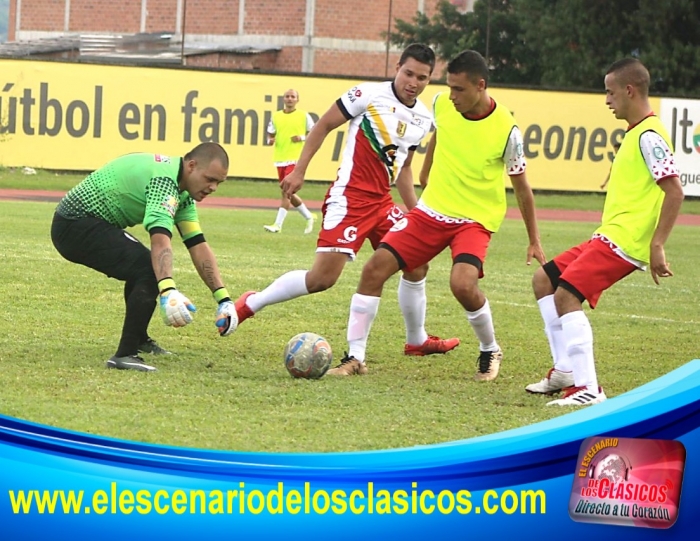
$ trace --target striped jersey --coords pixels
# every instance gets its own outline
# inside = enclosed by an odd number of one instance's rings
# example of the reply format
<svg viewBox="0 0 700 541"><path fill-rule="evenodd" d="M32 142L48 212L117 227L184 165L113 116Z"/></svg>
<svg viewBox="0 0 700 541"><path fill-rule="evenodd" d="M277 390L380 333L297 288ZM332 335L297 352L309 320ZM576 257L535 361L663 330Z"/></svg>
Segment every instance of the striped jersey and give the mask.
<svg viewBox="0 0 700 541"><path fill-rule="evenodd" d="M388 195L391 185L395 182L410 151L415 150L432 127L432 114L426 106L418 100L410 107L404 104L397 98L392 81L380 83L362 83L350 89L338 99L336 103L349 122L347 139L343 152L337 178L333 186L335 192L348 189L371 195Z"/></svg>

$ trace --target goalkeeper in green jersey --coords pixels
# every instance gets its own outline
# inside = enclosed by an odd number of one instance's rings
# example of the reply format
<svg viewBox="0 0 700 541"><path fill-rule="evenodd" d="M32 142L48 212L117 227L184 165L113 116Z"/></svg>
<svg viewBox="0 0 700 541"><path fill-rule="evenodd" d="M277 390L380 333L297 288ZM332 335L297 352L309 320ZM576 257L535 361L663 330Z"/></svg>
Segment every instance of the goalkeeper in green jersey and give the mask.
<svg viewBox="0 0 700 541"><path fill-rule="evenodd" d="M164 322L167 326L181 327L191 322L196 308L176 287L173 276L172 232L177 229L201 278L209 288L218 304L215 321L219 334L225 337L235 329L238 323L235 309L221 278L215 255L206 241L200 228L195 202L199 202L215 191L227 177L228 157L224 149L216 143L202 143L181 158L142 153L129 154L113 160L91 174L66 194L59 204L54 215L51 232L53 244L65 259L94 269L108 276L125 282L124 291L126 310L121 337L116 353L106 361L108 368L154 371L155 367L146 364L139 353L169 354L148 335L147 329L157 303ZM150 250L124 229L141 223L150 235Z"/></svg>

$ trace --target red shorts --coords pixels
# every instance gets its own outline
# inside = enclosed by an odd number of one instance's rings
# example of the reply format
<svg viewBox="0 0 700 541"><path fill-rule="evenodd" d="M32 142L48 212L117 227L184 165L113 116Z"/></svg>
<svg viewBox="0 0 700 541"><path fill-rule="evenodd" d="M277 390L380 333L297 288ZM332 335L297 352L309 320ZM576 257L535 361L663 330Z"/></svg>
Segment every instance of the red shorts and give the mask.
<svg viewBox="0 0 700 541"><path fill-rule="evenodd" d="M295 164L290 164L283 166L279 166L277 167L278 175L278 179L280 183L284 180L284 178L294 170L295 166Z"/></svg>
<svg viewBox="0 0 700 541"><path fill-rule="evenodd" d="M453 219L430 214L416 207L406 214L405 218L392 227L382 240L382 244L387 244L398 258L402 269L410 271L430 261L449 245L453 261L473 263L479 270L479 277L484 277L483 266L492 233L476 222L460 219Z"/></svg>
<svg viewBox="0 0 700 541"><path fill-rule="evenodd" d="M591 308L595 307L603 291L607 289L617 282L637 269L635 265L624 259L615 252L616 246L608 241L600 238L593 238L560 254L552 260L561 273L559 280L567 283L577 290L588 302Z"/></svg>
<svg viewBox="0 0 700 541"><path fill-rule="evenodd" d="M372 246L375 250L382 238L394 224L403 218L403 212L393 201L390 196L374 201L346 196L345 194L335 195L331 194L326 197L322 209L323 219L317 243L317 252L339 252L347 254L353 260L366 239L370 240Z"/></svg>

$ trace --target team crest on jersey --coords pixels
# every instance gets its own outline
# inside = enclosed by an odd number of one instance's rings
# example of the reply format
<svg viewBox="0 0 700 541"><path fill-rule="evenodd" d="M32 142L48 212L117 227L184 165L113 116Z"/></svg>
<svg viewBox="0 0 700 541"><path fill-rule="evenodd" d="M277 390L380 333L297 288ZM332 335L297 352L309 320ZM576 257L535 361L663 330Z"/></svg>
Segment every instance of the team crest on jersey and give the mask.
<svg viewBox="0 0 700 541"><path fill-rule="evenodd" d="M659 146L655 146L653 149L653 153L655 158L659 160L664 158L666 155L665 151Z"/></svg>
<svg viewBox="0 0 700 541"><path fill-rule="evenodd" d="M156 162L163 163L170 163L171 161L169 157L163 155L157 154L156 153L154 157Z"/></svg>
<svg viewBox="0 0 700 541"><path fill-rule="evenodd" d="M404 137L404 136L406 132L407 125L405 122L399 121L398 123L396 132L399 137Z"/></svg>
<svg viewBox="0 0 700 541"><path fill-rule="evenodd" d="M169 196L161 204L170 215L174 217L178 207L178 199L173 196Z"/></svg>

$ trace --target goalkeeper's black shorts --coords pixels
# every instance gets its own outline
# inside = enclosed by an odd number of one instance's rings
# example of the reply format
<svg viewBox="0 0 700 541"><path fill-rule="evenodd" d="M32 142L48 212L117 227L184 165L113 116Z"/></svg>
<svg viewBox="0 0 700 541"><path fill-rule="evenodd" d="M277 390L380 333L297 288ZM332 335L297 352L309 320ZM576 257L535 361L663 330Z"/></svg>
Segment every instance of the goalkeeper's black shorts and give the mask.
<svg viewBox="0 0 700 541"><path fill-rule="evenodd" d="M51 233L52 241L58 252L67 260L86 266L118 280L127 281L148 279L157 290L157 283L151 260L151 251L137 239L124 230L98 218L90 217L75 219L68 219L56 213L53 218Z"/></svg>

